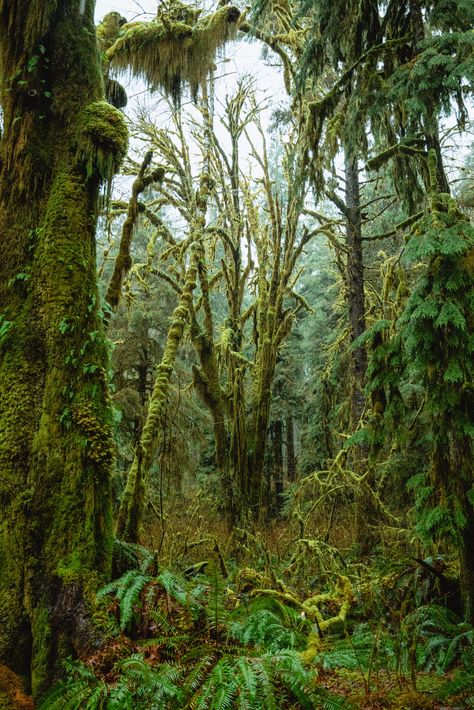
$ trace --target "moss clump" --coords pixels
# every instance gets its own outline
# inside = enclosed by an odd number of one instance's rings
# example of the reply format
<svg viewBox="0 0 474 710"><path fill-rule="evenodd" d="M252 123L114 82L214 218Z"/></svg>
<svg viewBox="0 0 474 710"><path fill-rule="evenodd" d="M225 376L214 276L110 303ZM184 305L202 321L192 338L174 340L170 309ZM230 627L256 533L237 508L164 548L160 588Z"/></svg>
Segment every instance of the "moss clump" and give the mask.
<svg viewBox="0 0 474 710"><path fill-rule="evenodd" d="M124 117L121 112L106 101L98 101L85 106L79 118L79 151L86 164L87 174L92 175L97 171L101 179L109 179L119 168L126 154L128 143L128 132Z"/></svg>
<svg viewBox="0 0 474 710"><path fill-rule="evenodd" d="M129 69L132 75L145 79L154 89L161 87L168 93L178 99L183 83L189 84L194 93L211 68L217 49L233 37L238 28L240 11L232 6L222 8L201 20L196 12L186 15L187 21L196 24L189 24L173 19L172 13L160 17L150 23L136 23L124 26L123 33L107 51L107 56L113 66L122 69Z"/></svg>
<svg viewBox="0 0 474 710"><path fill-rule="evenodd" d="M84 402L75 408L72 415L74 421L87 440L86 449L86 456L92 462L101 465L107 465L112 462L114 454L114 448L109 426L101 424L94 412L92 406L88 403Z"/></svg>
<svg viewBox="0 0 474 710"><path fill-rule="evenodd" d="M113 11L106 14L101 22L97 27L97 38L99 47L102 52L105 52L116 40L123 25L125 25L127 21L119 12Z"/></svg>

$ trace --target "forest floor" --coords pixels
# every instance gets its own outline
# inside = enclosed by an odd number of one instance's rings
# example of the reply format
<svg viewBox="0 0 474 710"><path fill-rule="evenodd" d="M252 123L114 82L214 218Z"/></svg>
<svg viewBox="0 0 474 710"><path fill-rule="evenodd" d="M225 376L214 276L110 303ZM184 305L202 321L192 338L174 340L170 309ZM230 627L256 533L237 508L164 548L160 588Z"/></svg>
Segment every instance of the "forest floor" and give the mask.
<svg viewBox="0 0 474 710"><path fill-rule="evenodd" d="M354 592L347 620L330 631L311 665L316 674L312 682L356 710L456 710L474 707L473 686L456 691L456 682L463 673L463 654L473 652L474 631L444 608L435 576L416 562L420 550L395 545L388 532L377 555L370 559L362 559L354 545L354 529L337 520L330 534L309 525L303 537L297 520L281 521L256 528L252 532L228 531L217 515L212 519L204 501L194 501L189 505L174 506L174 511L161 521L150 518L144 532L142 552L149 555L151 567L138 569L128 583L105 597L108 610L116 625L116 634L95 657L79 659L111 689L119 680L116 663L140 653L146 664L155 669L166 658L174 659L153 638L158 632L151 622L155 613L167 613L176 634L189 633L188 647L175 646L178 655L205 637L214 644L228 644L228 636L203 630L202 621L191 620L190 612L160 579L169 571L187 591L208 585L208 591L200 592L204 604L212 584L211 573L205 578L201 573L202 565L223 569L222 600L232 615L240 603L250 608L254 590L248 588L248 580L297 600L291 621L283 609L281 620L299 642L293 648L305 650L309 623L300 625L298 603L334 586L335 580L343 574L350 578ZM21 679L0 664L0 710L34 710L33 700L25 693ZM122 623L123 604L128 594L130 598L130 623ZM326 616L335 616L338 605L330 602L321 607ZM281 710L298 710L300 704L276 706ZM129 573L122 567L115 576L125 580ZM443 562L445 573L453 571Z"/></svg>
<svg viewBox="0 0 474 710"><path fill-rule="evenodd" d="M459 710L466 707L461 696L449 703L436 701L436 689L441 688L446 679L432 674L418 674L417 679L417 691L410 690L408 686L404 689L400 688L400 683L393 674L380 672L372 680L372 691L367 689L366 683L358 671L338 670L319 672L319 684L336 695L346 699L355 708L362 710ZM0 710L34 710L33 699L24 692L22 680L5 666L0 665Z"/></svg>

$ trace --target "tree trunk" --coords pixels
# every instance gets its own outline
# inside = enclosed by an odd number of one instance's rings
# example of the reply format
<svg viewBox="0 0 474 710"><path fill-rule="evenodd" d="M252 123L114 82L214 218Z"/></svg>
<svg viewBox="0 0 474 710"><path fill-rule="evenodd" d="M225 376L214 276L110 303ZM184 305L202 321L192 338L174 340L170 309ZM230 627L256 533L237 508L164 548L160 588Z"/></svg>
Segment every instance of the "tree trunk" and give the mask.
<svg viewBox="0 0 474 710"><path fill-rule="evenodd" d="M279 419L274 421L272 427L273 449L273 475L275 486L275 497L276 511L277 515L280 515L284 505L283 490L283 428L281 419Z"/></svg>
<svg viewBox="0 0 474 710"><path fill-rule="evenodd" d="M111 571L112 529L110 478L113 455L107 376L107 348L98 307L94 237L96 224L98 191L101 180L110 178L126 151L127 131L121 114L102 100L103 88L93 22L93 1L86 2L81 14L77 0L46 3L41 0L0 1L0 67L4 81L1 97L5 126L0 145L0 234L3 251L0 266L0 333L0 658L22 674L30 674L34 695L39 696L48 687L62 659L99 642L91 617L95 587Z"/></svg>
<svg viewBox="0 0 474 710"><path fill-rule="evenodd" d="M349 318L351 342L355 341L365 330L365 308L364 275L360 205L360 192L357 159L349 154L347 147L345 151L346 209L346 244L348 249L347 276ZM351 417L354 428L363 414L365 401L364 394L364 384L367 365L366 351L364 345L354 349L352 353L352 366L353 374L351 404Z"/></svg>
<svg viewBox="0 0 474 710"><path fill-rule="evenodd" d="M364 267L363 261L359 179L357 161L345 148L346 208L346 242L348 249L348 257L347 268L350 339L352 344L366 329L365 316ZM356 494L356 530L357 540L363 552L369 552L374 542L374 527L378 518L370 488L373 482L370 478L364 480ZM363 414L365 405L364 389L367 364L367 353L364 345L352 349L351 406L351 429L356 429ZM367 450L364 445L353 448L353 467L359 475L365 473L364 468L367 464Z"/></svg>
<svg viewBox="0 0 474 710"><path fill-rule="evenodd" d="M288 416L285 421L286 437L286 464L288 481L293 482L297 480L297 472L295 450L295 439L294 420L292 416Z"/></svg>
<svg viewBox="0 0 474 710"><path fill-rule="evenodd" d="M201 253L195 241L191 249L190 265L187 270L184 286L177 305L173 312L165 343L162 359L156 370L155 382L140 440L128 476L118 515L116 532L118 537L129 542L137 543L144 509L146 478L154 459L164 427L163 419L166 409L171 379L173 374L177 355L182 340L192 304L193 292L197 284L198 263Z"/></svg>

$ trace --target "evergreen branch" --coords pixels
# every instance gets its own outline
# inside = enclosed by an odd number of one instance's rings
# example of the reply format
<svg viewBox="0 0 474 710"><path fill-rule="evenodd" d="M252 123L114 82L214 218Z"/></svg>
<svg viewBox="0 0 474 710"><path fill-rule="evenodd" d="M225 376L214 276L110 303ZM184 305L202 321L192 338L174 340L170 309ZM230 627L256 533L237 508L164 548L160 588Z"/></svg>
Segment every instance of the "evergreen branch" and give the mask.
<svg viewBox="0 0 474 710"><path fill-rule="evenodd" d="M423 216L425 212L419 212L397 224L393 229L381 234L371 236L361 237L365 241L372 241L384 239L391 237L411 226Z"/></svg>

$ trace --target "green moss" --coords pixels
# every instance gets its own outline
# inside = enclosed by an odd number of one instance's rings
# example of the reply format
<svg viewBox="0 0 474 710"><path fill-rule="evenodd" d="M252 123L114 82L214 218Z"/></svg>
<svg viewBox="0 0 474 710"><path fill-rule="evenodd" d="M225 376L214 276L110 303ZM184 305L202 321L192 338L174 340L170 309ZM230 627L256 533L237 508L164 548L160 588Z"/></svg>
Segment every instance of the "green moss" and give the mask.
<svg viewBox="0 0 474 710"><path fill-rule="evenodd" d="M170 94L176 97L180 92L182 83L190 84L194 92L204 79L212 66L217 49L232 37L237 30L241 11L229 5L202 19L196 12L178 14L193 24L187 24L174 18L172 12L163 14L153 22L143 23L134 23L123 28L123 33L109 49L106 55L112 64L118 68L129 69L133 75L145 79L154 87L161 87Z"/></svg>
<svg viewBox="0 0 474 710"><path fill-rule="evenodd" d="M113 460L114 452L114 446L110 428L107 424L100 421L95 412L91 404L87 402L82 402L73 409L72 417L80 432L83 433L86 441L86 456L92 462L101 465L110 465Z"/></svg>
<svg viewBox="0 0 474 710"><path fill-rule="evenodd" d="M105 101L97 101L86 106L80 115L78 124L79 136L79 151L86 164L87 173L91 175L97 172L102 179L109 179L119 168L126 154L128 143L128 130L122 113Z"/></svg>
<svg viewBox="0 0 474 710"><path fill-rule="evenodd" d="M9 696L5 693L1 691L0 692L0 710L15 710L15 706Z"/></svg>
<svg viewBox="0 0 474 710"><path fill-rule="evenodd" d="M42 123L33 108L25 107L19 91L2 95L5 125L13 139L0 142L0 232L2 236L2 259L0 263L0 299L6 320L15 324L8 332L8 345L0 366L0 657L27 674L31 659L33 691L41 694L65 657L88 646L92 614L86 598L90 586L110 575L112 544L110 476L113 453L105 373L108 356L98 312L94 236L96 224L99 181L109 178L125 154L127 137L122 115L100 99L103 92L101 70L93 29L92 2L87 2L84 16L77 14L77 0L65 0L59 12L57 3L33 1L25 5L21 41L3 26L18 26L17 9L0 14L0 62L7 56L13 69L23 66L40 40L44 45L44 82L52 96ZM61 424L61 414L69 410L68 426ZM14 278L20 273L30 274L26 282Z"/></svg>
<svg viewBox="0 0 474 710"><path fill-rule="evenodd" d="M32 624L33 646L33 654L31 672L31 683L33 690L43 688L47 685L50 676L51 662L52 660L50 656L51 648L52 631L50 623L48 608L43 606L34 611Z"/></svg>

